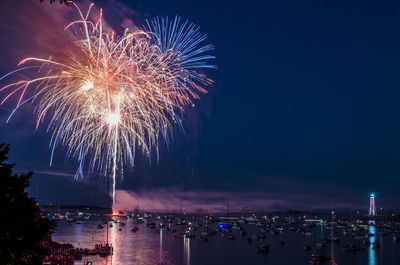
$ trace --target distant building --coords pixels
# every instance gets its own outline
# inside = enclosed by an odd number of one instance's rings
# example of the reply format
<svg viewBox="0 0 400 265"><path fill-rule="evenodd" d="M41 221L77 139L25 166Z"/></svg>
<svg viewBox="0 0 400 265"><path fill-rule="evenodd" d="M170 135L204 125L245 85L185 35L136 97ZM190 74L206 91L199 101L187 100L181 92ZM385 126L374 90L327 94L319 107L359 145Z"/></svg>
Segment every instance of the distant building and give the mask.
<svg viewBox="0 0 400 265"><path fill-rule="evenodd" d="M375 194L373 193L371 193L370 198L369 214L369 216L376 216L377 212L376 211Z"/></svg>

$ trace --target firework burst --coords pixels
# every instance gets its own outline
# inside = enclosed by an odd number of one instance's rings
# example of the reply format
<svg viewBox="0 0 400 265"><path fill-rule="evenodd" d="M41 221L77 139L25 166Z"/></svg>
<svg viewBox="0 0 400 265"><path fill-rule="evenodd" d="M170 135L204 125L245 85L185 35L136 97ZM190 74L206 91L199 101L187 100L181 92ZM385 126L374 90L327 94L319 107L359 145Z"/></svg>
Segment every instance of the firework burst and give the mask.
<svg viewBox="0 0 400 265"><path fill-rule="evenodd" d="M76 177L83 176L86 167L88 172L97 171L106 176L111 173L113 182L113 200L115 200L115 187L117 170L122 170L124 166L133 167L136 153L141 152L151 159L152 152L159 160L158 145L162 138L168 144L172 136L173 129L182 127L181 120L185 107L199 97L198 93L206 93L205 87L213 82L197 70L201 68L214 68L205 62L215 57L203 54L213 49L212 45L198 46L205 40L205 36L199 33L199 28L187 22L182 23L178 17L173 20L157 18L148 22L145 27L130 32L127 28L122 36L103 29L102 9L98 21L91 21L89 17L93 3L84 15L76 4L72 3L79 14L79 19L71 23L65 28L73 38L73 42L63 50L47 59L30 57L19 62L19 69L8 74L0 79L20 71L37 67L38 70L33 78L5 85L0 91L8 91L2 100L1 105L13 96L18 98L16 106L9 119L19 107L28 102L36 105L35 112L37 116L36 128L44 122L48 123L48 130L52 135L50 144L52 151L50 162L52 164L54 150L59 146L67 147L67 157L75 158L79 164Z"/></svg>

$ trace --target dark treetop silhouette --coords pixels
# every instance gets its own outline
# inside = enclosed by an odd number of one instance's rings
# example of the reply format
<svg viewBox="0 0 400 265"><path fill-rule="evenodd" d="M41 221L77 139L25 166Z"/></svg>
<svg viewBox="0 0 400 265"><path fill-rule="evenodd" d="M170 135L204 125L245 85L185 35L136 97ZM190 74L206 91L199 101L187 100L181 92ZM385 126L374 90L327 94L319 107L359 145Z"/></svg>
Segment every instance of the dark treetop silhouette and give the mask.
<svg viewBox="0 0 400 265"><path fill-rule="evenodd" d="M69 1L72 1L70 0L59 0L60 4L68 4ZM58 0L50 0L50 2L51 4L57 1ZM44 2L46 0L40 0L40 3Z"/></svg>
<svg viewBox="0 0 400 265"><path fill-rule="evenodd" d="M15 164L6 163L8 159L9 145L0 142L0 218L0 264L42 264L42 260L47 255L47 250L44 246L44 242L49 238L50 234L55 227L55 223L46 218L34 198L29 198L26 189L29 185L29 179L33 174L33 172L19 175L13 174L12 170Z"/></svg>

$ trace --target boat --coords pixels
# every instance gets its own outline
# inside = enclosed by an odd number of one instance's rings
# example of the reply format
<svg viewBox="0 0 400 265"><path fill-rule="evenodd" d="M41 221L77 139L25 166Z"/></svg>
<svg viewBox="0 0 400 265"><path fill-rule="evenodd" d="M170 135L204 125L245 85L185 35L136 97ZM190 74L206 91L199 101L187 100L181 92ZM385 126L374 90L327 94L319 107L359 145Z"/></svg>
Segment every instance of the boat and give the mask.
<svg viewBox="0 0 400 265"><path fill-rule="evenodd" d="M257 239L264 239L268 237L263 233L261 232L256 234Z"/></svg>
<svg viewBox="0 0 400 265"><path fill-rule="evenodd" d="M309 262L310 264L315 265L320 264L320 262L321 262L319 258L313 257L312 256Z"/></svg>
<svg viewBox="0 0 400 265"><path fill-rule="evenodd" d="M305 244L303 247L305 251L310 251L312 248L309 244Z"/></svg>
<svg viewBox="0 0 400 265"><path fill-rule="evenodd" d="M172 237L173 235L173 238L184 238L185 236L186 235L180 232L175 232L177 233L173 233Z"/></svg>
<svg viewBox="0 0 400 265"><path fill-rule="evenodd" d="M195 236L195 235L189 232L186 232L184 235L185 238L194 238Z"/></svg>
<svg viewBox="0 0 400 265"><path fill-rule="evenodd" d="M320 241L316 243L316 246L319 248L325 248L326 246L326 244L325 244L323 239L320 240Z"/></svg>
<svg viewBox="0 0 400 265"><path fill-rule="evenodd" d="M331 242L339 243L339 239L336 237L328 237L327 240Z"/></svg>
<svg viewBox="0 0 400 265"><path fill-rule="evenodd" d="M202 235L201 234L198 238L199 241L207 242L208 240L208 238L206 236Z"/></svg>
<svg viewBox="0 0 400 265"><path fill-rule="evenodd" d="M342 249L345 251L357 251L361 250L361 248L354 244L346 244Z"/></svg>
<svg viewBox="0 0 400 265"><path fill-rule="evenodd" d="M330 260L330 257L324 255L322 252L318 251L316 253L312 254L312 257L316 259L319 259L321 261L325 261Z"/></svg>
<svg viewBox="0 0 400 265"><path fill-rule="evenodd" d="M230 240L235 240L236 239L234 235L230 233L229 233L226 238Z"/></svg>
<svg viewBox="0 0 400 265"><path fill-rule="evenodd" d="M146 225L148 227L155 226L157 225L153 222L148 222Z"/></svg>
<svg viewBox="0 0 400 265"><path fill-rule="evenodd" d="M270 252L269 245L263 244L262 246L258 246L257 249L257 253L260 253L265 254Z"/></svg>
<svg viewBox="0 0 400 265"><path fill-rule="evenodd" d="M103 256L108 256L112 254L113 252L113 247L107 243L106 244L96 245L96 249L99 255L105 257Z"/></svg>

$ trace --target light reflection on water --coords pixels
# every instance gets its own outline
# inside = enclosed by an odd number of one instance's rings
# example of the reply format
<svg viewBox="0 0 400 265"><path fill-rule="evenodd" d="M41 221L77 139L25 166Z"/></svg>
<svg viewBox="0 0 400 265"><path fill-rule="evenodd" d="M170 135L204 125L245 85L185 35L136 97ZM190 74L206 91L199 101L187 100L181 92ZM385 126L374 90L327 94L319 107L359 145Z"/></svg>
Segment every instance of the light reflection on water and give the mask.
<svg viewBox="0 0 400 265"><path fill-rule="evenodd" d="M300 265L307 264L316 246L316 243L330 235L330 231L321 226L316 227L313 231L316 235L307 237L295 232L287 231L274 237L268 233L266 239L262 241L255 239L249 244L239 235L239 231L233 231L237 240L224 240L219 233L209 238L209 242L203 242L193 238L173 238L171 231L155 229L151 229L144 224L135 224L133 220L128 221L123 220L127 226L121 226L115 223L109 229L109 242L113 245L114 254L106 258L102 258L98 256L87 256L80 262L76 262L77 265L89 260L95 265L146 264L190 265L227 264L233 265L246 264L265 264ZM341 243L335 243L335 259L339 265L377 265L379 257L379 264L392 265L400 265L400 243L394 243L391 236L384 236L380 233L376 234L376 228L371 226L366 230L375 235L370 237L371 242L379 241L380 245L379 251L374 250L371 245L365 246L367 251L353 252L346 252L342 249L345 244L352 242L351 236L343 237L342 231L338 229L338 234ZM81 224L69 225L63 222L58 223L57 231L53 236L54 241L72 243L75 247L92 248L97 244L106 242L106 226L102 229L96 228L100 221L86 221ZM257 254L257 246L264 243L270 245L270 254ZM256 225L243 225L249 237L257 232ZM183 226L169 225L170 230L185 231ZM309 252L303 250L303 244L310 244L314 249ZM195 229L193 233L199 236L201 229ZM325 254L329 256L331 248L325 248ZM135 233L131 230L136 226L140 229ZM218 224L210 225L209 229L215 229ZM282 246L281 242L286 242Z"/></svg>
<svg viewBox="0 0 400 265"><path fill-rule="evenodd" d="M368 228L368 230L369 234L373 234L374 235L369 237L370 242L369 249L369 265L376 265L376 252L373 245L376 241L376 228L374 225L370 225Z"/></svg>
<svg viewBox="0 0 400 265"><path fill-rule="evenodd" d="M186 265L190 265L190 243L191 239L189 238L184 238L183 242L184 246L184 251L185 263Z"/></svg>
<svg viewBox="0 0 400 265"><path fill-rule="evenodd" d="M113 255L108 257L90 256L84 257L81 262L76 262L76 264L81 264L85 261L89 260L98 265L141 264L181 264L182 262L176 262L169 258L168 249L164 249L166 245L165 242L165 235L171 235L157 229L152 229L148 228L144 225L139 225L128 222L124 227L115 224L108 228L109 235L108 242L113 246ZM76 247L93 249L96 244L106 243L107 239L107 229L105 224L103 229L97 229L98 222L84 222L81 224L74 224L70 225L59 222L56 233L53 236L53 240L62 243L66 242L71 243ZM139 226L139 231L135 233L131 231L134 226ZM167 239L171 241L172 237ZM171 243L179 243L175 241Z"/></svg>
<svg viewBox="0 0 400 265"><path fill-rule="evenodd" d="M162 248L163 244L163 229L161 229L160 232L160 252L159 250L160 254L160 264L162 264L163 260L162 254L163 252L163 246Z"/></svg>

